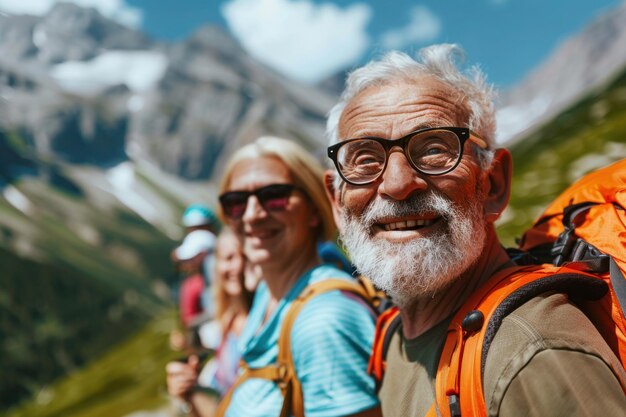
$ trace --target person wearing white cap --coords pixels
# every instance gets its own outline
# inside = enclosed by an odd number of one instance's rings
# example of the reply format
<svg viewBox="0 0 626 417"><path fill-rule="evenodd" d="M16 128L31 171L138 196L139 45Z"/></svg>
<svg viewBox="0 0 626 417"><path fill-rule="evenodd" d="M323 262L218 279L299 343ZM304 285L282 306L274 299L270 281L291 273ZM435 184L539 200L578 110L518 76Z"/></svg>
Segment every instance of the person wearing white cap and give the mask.
<svg viewBox="0 0 626 417"><path fill-rule="evenodd" d="M216 238L214 234L206 230L194 230L185 237L181 245L174 250L174 254L179 261L188 261L200 254L212 252L214 247Z"/></svg>
<svg viewBox="0 0 626 417"><path fill-rule="evenodd" d="M215 309L211 296L212 273L214 261L215 233L218 229L219 223L213 211L204 205L192 204L183 213L182 222L187 234L181 244L172 251L171 257L178 270L184 276L178 292L178 299L181 322L187 333L187 344L201 345L197 332L200 325L214 318ZM212 332L218 335L203 343L201 347L214 348L219 342L219 332Z"/></svg>
<svg viewBox="0 0 626 417"><path fill-rule="evenodd" d="M173 250L173 258L176 260L178 268L185 276L181 284L179 292L179 305L181 320L184 327L188 328L192 325L194 320L201 314L211 310L212 303L203 302L202 298L203 292L209 292L204 289L211 287L205 278L205 270L210 271L210 266L216 238L214 234L206 230L194 230L186 236L181 245Z"/></svg>

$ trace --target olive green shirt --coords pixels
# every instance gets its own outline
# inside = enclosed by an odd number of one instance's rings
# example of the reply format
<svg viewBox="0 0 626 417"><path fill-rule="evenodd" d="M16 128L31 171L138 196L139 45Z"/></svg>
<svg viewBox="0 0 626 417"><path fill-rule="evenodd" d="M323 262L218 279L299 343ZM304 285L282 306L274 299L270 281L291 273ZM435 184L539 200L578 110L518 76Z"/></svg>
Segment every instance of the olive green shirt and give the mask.
<svg viewBox="0 0 626 417"><path fill-rule="evenodd" d="M568 417L585 416L626 416L626 397L612 368L626 379L626 373L616 357L587 317L562 294L545 294L531 300L518 308L505 318L492 343L487 356L483 382L488 416ZM387 367L379 395L384 417L424 417L435 400L435 381L437 365L450 318L414 339L405 340L400 332L393 336L387 356Z"/></svg>

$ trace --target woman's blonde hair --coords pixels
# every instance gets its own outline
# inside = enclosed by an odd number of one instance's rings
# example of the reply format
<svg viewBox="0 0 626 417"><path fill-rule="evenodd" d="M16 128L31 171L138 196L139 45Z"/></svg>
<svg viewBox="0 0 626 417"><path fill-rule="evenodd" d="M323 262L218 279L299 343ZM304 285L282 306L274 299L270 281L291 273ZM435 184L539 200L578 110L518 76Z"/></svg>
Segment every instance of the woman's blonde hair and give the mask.
<svg viewBox="0 0 626 417"><path fill-rule="evenodd" d="M320 219L320 223L317 236L319 240L334 240L336 236L336 226L333 218L331 206L326 196L323 181L323 169L320 163L302 147L293 141L271 136L263 136L235 152L230 159L223 175L220 187L220 194L226 191L231 181L235 165L244 160L265 157L274 157L283 162L289 170L295 184L303 189L316 209Z"/></svg>

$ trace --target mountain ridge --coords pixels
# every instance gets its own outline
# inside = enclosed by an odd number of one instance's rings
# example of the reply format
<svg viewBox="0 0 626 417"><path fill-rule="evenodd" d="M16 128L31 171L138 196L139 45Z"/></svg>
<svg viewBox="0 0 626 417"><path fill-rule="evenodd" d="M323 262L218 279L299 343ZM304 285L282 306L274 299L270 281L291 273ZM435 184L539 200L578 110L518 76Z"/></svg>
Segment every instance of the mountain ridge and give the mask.
<svg viewBox="0 0 626 417"><path fill-rule="evenodd" d="M498 142L512 144L524 136L530 134L552 118L589 94L602 89L616 79L626 68L626 27L626 1L602 13L585 26L579 33L569 37L559 44L547 58L510 90L503 92L500 100L498 114Z"/></svg>

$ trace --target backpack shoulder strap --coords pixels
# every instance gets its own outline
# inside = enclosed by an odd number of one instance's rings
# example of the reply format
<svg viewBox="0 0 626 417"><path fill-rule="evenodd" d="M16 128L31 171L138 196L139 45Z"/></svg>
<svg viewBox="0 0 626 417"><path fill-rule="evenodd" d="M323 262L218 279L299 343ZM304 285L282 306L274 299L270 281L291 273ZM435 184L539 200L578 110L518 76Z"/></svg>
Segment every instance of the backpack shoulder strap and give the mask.
<svg viewBox="0 0 626 417"><path fill-rule="evenodd" d="M357 281L363 288L367 296L366 300L376 311L378 315L385 311L391 307L391 302L385 292L375 287L371 280L366 277L362 275L357 276Z"/></svg>
<svg viewBox="0 0 626 417"><path fill-rule="evenodd" d="M301 384L297 377L291 349L291 331L298 315L307 302L316 296L334 290L345 291L350 292L360 297L371 304L369 290L359 282L337 279L327 279L306 287L298 297L293 302L283 321L278 344L279 344L278 363L285 365L288 389L283 409L290 403L290 409L294 417L304 417L304 402Z"/></svg>
<svg viewBox="0 0 626 417"><path fill-rule="evenodd" d="M613 258L612 260L611 258L609 266L609 275L610 279L616 298L621 309L623 315L626 316L626 278Z"/></svg>
<svg viewBox="0 0 626 417"><path fill-rule="evenodd" d="M386 359L392 337L400 327L401 323L400 310L395 306L381 313L377 320L372 351L368 365L368 373L374 377L376 384L376 390L379 392L386 368Z"/></svg>
<svg viewBox="0 0 626 417"><path fill-rule="evenodd" d="M304 417L304 402L301 384L297 377L291 349L291 330L299 313L309 300L318 295L335 290L351 292L364 299L368 304L372 304L370 291L359 282L331 278L307 286L292 303L283 320L278 341L278 354L277 363L260 368L249 368L245 362L241 363L242 372L221 402L216 413L216 417L223 417L232 399L233 392L246 380L252 378L259 378L274 381L280 389L284 398L281 410L280 417Z"/></svg>
<svg viewBox="0 0 626 417"><path fill-rule="evenodd" d="M502 270L491 278L476 292L471 296L454 317L450 325L438 367L436 379L436 399L438 409L442 416L486 416L486 410L482 380L484 373L485 360L491 343L504 318L515 309L532 298L545 292L554 291L566 293L576 297L593 300L603 297L609 291L606 283L595 276L587 274L570 263L569 267L556 267L548 265L519 267L513 267Z"/></svg>

